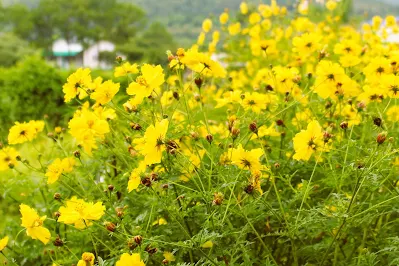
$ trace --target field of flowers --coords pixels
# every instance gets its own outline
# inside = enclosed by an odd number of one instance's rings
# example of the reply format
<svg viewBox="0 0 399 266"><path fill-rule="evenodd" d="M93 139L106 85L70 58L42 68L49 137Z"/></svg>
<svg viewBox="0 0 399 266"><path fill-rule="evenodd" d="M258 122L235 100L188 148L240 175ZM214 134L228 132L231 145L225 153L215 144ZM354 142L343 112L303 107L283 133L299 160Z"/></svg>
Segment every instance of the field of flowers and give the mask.
<svg viewBox="0 0 399 266"><path fill-rule="evenodd" d="M198 42L190 48L167 52L168 66L130 63L118 57L113 80L92 76L90 69L79 69L68 77L63 87L64 99L75 112L67 125L52 125L46 120L18 121L9 129L8 142L0 145L0 262L9 265L115 265L119 266L178 265L399 265L399 156L398 152L399 90L399 46L385 41L390 32L399 32L395 17L374 17L371 24L352 26L341 19L342 2L329 0L320 21L308 19L306 5L291 12L274 2L253 7L242 2L239 12L227 10L215 19L205 19ZM215 54L223 61L213 60Z"/></svg>

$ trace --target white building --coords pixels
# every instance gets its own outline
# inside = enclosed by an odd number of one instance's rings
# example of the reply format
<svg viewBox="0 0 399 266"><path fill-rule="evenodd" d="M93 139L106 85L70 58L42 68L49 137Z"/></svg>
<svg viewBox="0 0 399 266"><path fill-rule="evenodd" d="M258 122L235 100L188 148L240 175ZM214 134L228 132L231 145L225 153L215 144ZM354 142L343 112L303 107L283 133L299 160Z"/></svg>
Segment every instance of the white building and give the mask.
<svg viewBox="0 0 399 266"><path fill-rule="evenodd" d="M85 50L82 45L78 43L69 43L65 40L61 39L54 42L52 48L52 55L55 59L57 65L62 68L81 67L85 67L105 69L112 68L112 66L106 62L100 60L100 52L113 52L115 49L115 45L108 41L100 41L92 45Z"/></svg>

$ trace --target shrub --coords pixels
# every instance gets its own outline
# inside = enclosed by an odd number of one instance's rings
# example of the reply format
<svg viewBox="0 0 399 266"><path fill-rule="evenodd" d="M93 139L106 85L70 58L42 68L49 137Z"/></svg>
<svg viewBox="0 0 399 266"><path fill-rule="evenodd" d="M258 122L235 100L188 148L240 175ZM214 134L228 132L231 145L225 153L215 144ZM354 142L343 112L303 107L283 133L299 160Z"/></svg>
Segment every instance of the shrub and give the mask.
<svg viewBox="0 0 399 266"><path fill-rule="evenodd" d="M36 118L42 118L45 114L48 115L53 123L58 123L62 118L66 111L62 93L62 86L65 80L65 76L62 76L57 69L49 65L43 60L37 57L29 57L13 67L1 69L0 82L0 123L3 125L1 129L0 135L4 135L8 127L15 121L29 120Z"/></svg>

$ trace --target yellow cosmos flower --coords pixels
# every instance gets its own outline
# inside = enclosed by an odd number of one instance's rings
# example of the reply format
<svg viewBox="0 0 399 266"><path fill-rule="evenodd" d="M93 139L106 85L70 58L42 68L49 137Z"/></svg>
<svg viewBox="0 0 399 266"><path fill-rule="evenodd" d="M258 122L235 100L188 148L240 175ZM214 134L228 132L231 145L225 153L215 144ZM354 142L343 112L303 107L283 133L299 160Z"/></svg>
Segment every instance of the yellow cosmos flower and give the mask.
<svg viewBox="0 0 399 266"><path fill-rule="evenodd" d="M378 82L378 81L382 75L386 74L390 74L392 71L391 65L389 60L383 57L378 57L373 59L372 59L370 63L363 69L364 74L365 74L368 81L371 82Z"/></svg>
<svg viewBox="0 0 399 266"><path fill-rule="evenodd" d="M395 122L399 121L399 106L394 106L390 107L386 113L388 120L389 121Z"/></svg>
<svg viewBox="0 0 399 266"><path fill-rule="evenodd" d="M21 225L26 228L26 232L28 236L29 236L33 239L37 239L46 244L50 241L51 235L50 231L47 228L43 227L43 223L46 218L46 216L44 216L40 217L36 211L27 205L21 203L20 208L20 212L22 216L21 221L22 219L22 223Z"/></svg>
<svg viewBox="0 0 399 266"><path fill-rule="evenodd" d="M36 136L37 132L37 128L32 123L28 123L24 122L23 123L15 122L15 125L10 128L8 138L8 143L11 144L18 144L26 142L33 140Z"/></svg>
<svg viewBox="0 0 399 266"><path fill-rule="evenodd" d="M328 0L326 3L326 8L331 11L335 10L337 6L337 2L334 0Z"/></svg>
<svg viewBox="0 0 399 266"><path fill-rule="evenodd" d="M95 102L102 105L103 105L111 101L118 91L119 91L120 85L119 83L114 83L110 80L108 80L101 84L89 97L97 101Z"/></svg>
<svg viewBox="0 0 399 266"><path fill-rule="evenodd" d="M168 252L165 251L163 254L164 257L166 261L171 262L175 261L176 260L174 255L172 254L174 253Z"/></svg>
<svg viewBox="0 0 399 266"><path fill-rule="evenodd" d="M203 248L212 248L214 244L213 243L213 242L209 240L210 241L207 241L200 246Z"/></svg>
<svg viewBox="0 0 399 266"><path fill-rule="evenodd" d="M9 237L7 236L3 237L5 238L0 239L0 252L7 246L9 239Z"/></svg>
<svg viewBox="0 0 399 266"><path fill-rule="evenodd" d="M236 148L232 148L228 149L228 151L221 156L221 161L229 162L232 164L237 166L241 169L249 170L252 172L259 171L263 168L259 160L262 155L264 154L262 149L260 148L256 149L252 149L251 151L244 150L244 149L241 144Z"/></svg>
<svg viewBox="0 0 399 266"><path fill-rule="evenodd" d="M266 105L267 103L266 99L264 95L256 92L252 92L254 93L244 93L245 97L242 101L241 104L244 108L246 110L250 110L256 113L260 113L262 111L260 110L266 109Z"/></svg>
<svg viewBox="0 0 399 266"><path fill-rule="evenodd" d="M91 225L92 225L91 220L99 220L104 215L105 211L105 206L100 202L95 203L90 202L86 202L82 199L78 199L75 195L71 199L67 200L65 206L61 206L59 210L61 216L58 218L58 222L62 222L66 224L74 224L77 229L83 229Z"/></svg>
<svg viewBox="0 0 399 266"><path fill-rule="evenodd" d="M53 161L48 167L45 176L49 178L48 179L47 184L52 184L56 182L63 173L67 173L72 171L75 164L76 163L74 158L70 157L71 158L66 158L62 160L58 158Z"/></svg>
<svg viewBox="0 0 399 266"><path fill-rule="evenodd" d="M293 142L295 153L293 157L296 160L303 160L308 161L314 152L322 150L324 144L323 139L323 133L321 127L317 121L311 121L308 125L306 130L302 130L294 136Z"/></svg>
<svg viewBox="0 0 399 266"><path fill-rule="evenodd" d="M305 33L300 36L294 37L292 42L294 47L292 52L298 53L300 56L305 57L313 53L319 49L320 47L321 36L319 34L311 32L312 33Z"/></svg>
<svg viewBox="0 0 399 266"><path fill-rule="evenodd" d="M219 20L222 25L226 24L228 22L229 18L229 14L227 12L223 12L219 17Z"/></svg>
<svg viewBox="0 0 399 266"><path fill-rule="evenodd" d="M383 75L380 80L380 85L382 89L385 93L383 93L387 95L390 97L395 99L399 98L399 77L393 74L388 74L390 75Z"/></svg>
<svg viewBox="0 0 399 266"><path fill-rule="evenodd" d="M92 79L90 75L90 71L89 67L84 69L80 68L79 69L68 77L67 82L67 83L63 85L63 89L65 102L69 102L74 98L78 96L80 100L81 99L85 98L87 95L87 90L91 87L92 83Z"/></svg>
<svg viewBox="0 0 399 266"><path fill-rule="evenodd" d="M128 182L128 191L129 193L133 190L137 189L139 186L141 182L141 175L145 172L146 168L146 164L145 161L141 161L139 164L139 166L132 171Z"/></svg>
<svg viewBox="0 0 399 266"><path fill-rule="evenodd" d="M127 253L123 253L120 258L116 263L116 266L145 266L145 264L143 260L141 260L140 255L139 253L135 253L131 254L131 255Z"/></svg>
<svg viewBox="0 0 399 266"><path fill-rule="evenodd" d="M161 217L161 218L158 219L153 222L152 225L166 225L167 223L166 219L165 219Z"/></svg>
<svg viewBox="0 0 399 266"><path fill-rule="evenodd" d="M206 33L208 33L212 28L212 19L211 21L208 17L208 19L205 19L202 24L202 30Z"/></svg>
<svg viewBox="0 0 399 266"><path fill-rule="evenodd" d="M2 171L12 168L18 164L18 162L17 157L20 156L19 152L14 149L15 148L9 147L5 147L0 150L0 171Z"/></svg>
<svg viewBox="0 0 399 266"><path fill-rule="evenodd" d="M88 110L84 110L79 114L74 116L69 122L68 126L70 130L70 134L82 145L86 152L90 155L92 151L92 149L97 147L95 142L96 138L104 139L106 133L110 132L109 126L107 121L98 117L95 113Z"/></svg>
<svg viewBox="0 0 399 266"><path fill-rule="evenodd" d="M165 138L168 128L169 122L167 119L163 119L161 122L157 122L155 126L152 125L147 128L143 138L136 141L136 148L141 154L145 156L144 161L146 165L149 165L161 162L162 153L165 149Z"/></svg>
<svg viewBox="0 0 399 266"><path fill-rule="evenodd" d="M139 72L137 63L131 64L129 62L125 62L125 63L120 66L119 66L115 68L114 77L120 77L125 76L128 74L136 74Z"/></svg>
<svg viewBox="0 0 399 266"><path fill-rule="evenodd" d="M248 6L246 2L242 2L240 5L240 9L241 13L245 15L247 14L249 10Z"/></svg>
<svg viewBox="0 0 399 266"><path fill-rule="evenodd" d="M93 253L88 252L84 252L82 255L82 259L78 261L78 262L77 266L92 266L94 265L94 261L95 257Z"/></svg>
<svg viewBox="0 0 399 266"><path fill-rule="evenodd" d="M241 31L241 24L239 22L235 22L237 23L230 24L228 28L228 31L231 36L234 36L240 33Z"/></svg>
<svg viewBox="0 0 399 266"><path fill-rule="evenodd" d="M135 95L135 100L136 98L139 105L144 98L150 96L154 89L158 88L165 82L163 70L160 65L152 66L148 64L144 64L141 68L141 75L137 77L135 82L130 83L127 89L127 94L131 95Z"/></svg>
<svg viewBox="0 0 399 266"><path fill-rule="evenodd" d="M184 64L189 68L198 73L200 73L208 76L219 77L224 78L226 75L226 70L217 62L213 60L207 55L203 53L201 53L194 49L189 49L189 50L185 52L184 56L180 61Z"/></svg>

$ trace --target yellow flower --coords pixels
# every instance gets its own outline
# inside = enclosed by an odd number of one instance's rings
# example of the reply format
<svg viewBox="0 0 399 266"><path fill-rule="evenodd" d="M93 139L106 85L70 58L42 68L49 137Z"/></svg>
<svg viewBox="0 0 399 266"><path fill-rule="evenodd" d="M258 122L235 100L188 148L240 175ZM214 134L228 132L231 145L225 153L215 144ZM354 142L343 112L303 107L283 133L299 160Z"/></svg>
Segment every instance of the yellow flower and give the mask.
<svg viewBox="0 0 399 266"><path fill-rule="evenodd" d="M213 243L213 242L209 240L210 241L207 241L200 246L203 248L212 248L214 244Z"/></svg>
<svg viewBox="0 0 399 266"><path fill-rule="evenodd" d="M47 171L45 175L48 179L47 183L49 184L53 184L54 183L58 180L61 175L63 170L62 167L62 161L58 158L57 158L48 166Z"/></svg>
<svg viewBox="0 0 399 266"><path fill-rule="evenodd" d="M254 12L250 14L249 19L249 23L252 24L252 25L260 22L261 18L260 14L256 12Z"/></svg>
<svg viewBox="0 0 399 266"><path fill-rule="evenodd" d="M116 93L119 91L120 85L119 83L114 83L110 80L103 82L91 95L90 98L94 99L99 104L103 105L107 103L112 100Z"/></svg>
<svg viewBox="0 0 399 266"><path fill-rule="evenodd" d="M250 172L258 171L262 169L262 166L259 160L260 158L263 154L263 150L260 148L256 149L252 149L251 151L244 150L244 149L241 144L236 148L230 148L226 153L221 156L222 160L227 159L232 164L237 166L241 169L246 169L252 171Z"/></svg>
<svg viewBox="0 0 399 266"><path fill-rule="evenodd" d="M387 16L385 19L386 25L388 27L392 27L397 25L397 24L395 16L389 15L391 16Z"/></svg>
<svg viewBox="0 0 399 266"><path fill-rule="evenodd" d="M0 252L7 246L9 239L9 237L7 236L3 237L5 238L0 239Z"/></svg>
<svg viewBox="0 0 399 266"><path fill-rule="evenodd" d="M128 183L128 191L129 193L133 190L138 188L141 182L141 174L145 172L146 169L146 165L144 161L139 162L139 166L131 172Z"/></svg>
<svg viewBox="0 0 399 266"><path fill-rule="evenodd" d="M84 252L82 255L82 259L78 262L77 266L93 266L94 264L94 260L95 258L94 254L93 254L89 252Z"/></svg>
<svg viewBox="0 0 399 266"><path fill-rule="evenodd" d="M136 149L145 157L144 161L146 165L149 165L161 162L162 153L165 149L165 142L164 144L166 134L168 129L169 122L167 119L163 119L161 122L157 122L155 126L152 125L147 128L143 138L142 137L141 141L137 140L136 143L141 143L138 145L136 145Z"/></svg>
<svg viewBox="0 0 399 266"><path fill-rule="evenodd" d="M127 253L123 253L120 258L116 263L116 266L145 266L145 264L143 260L141 260L140 255L139 253L134 253L131 255L130 255Z"/></svg>
<svg viewBox="0 0 399 266"><path fill-rule="evenodd" d="M308 161L314 152L321 150L324 144L323 139L323 133L321 127L317 121L311 121L308 125L306 130L302 130L294 136L293 142L295 153L293 158L297 160L303 160Z"/></svg>
<svg viewBox="0 0 399 266"><path fill-rule="evenodd" d="M144 98L150 96L154 89L158 88L165 82L163 70L160 65L152 66L148 64L144 64L141 68L141 75L137 77L135 82L130 83L127 89L127 94L131 95L135 95L135 100L136 98L139 105Z"/></svg>
<svg viewBox="0 0 399 266"><path fill-rule="evenodd" d="M74 224L77 229L83 229L91 225L91 220L98 220L104 215L105 211L105 206L100 202L95 203L90 202L86 202L82 199L78 199L75 195L71 199L67 200L65 206L61 206L59 210L61 216L58 218L58 222L62 222L66 224Z"/></svg>
<svg viewBox="0 0 399 266"><path fill-rule="evenodd" d="M337 5L337 2L334 0L328 0L326 3L326 8L331 11L334 11L332 10L336 9Z"/></svg>
<svg viewBox="0 0 399 266"><path fill-rule="evenodd" d="M198 73L199 73L210 76L224 78L226 75L226 70L217 62L213 60L207 55L203 53L201 53L194 49L188 49L190 50L186 51L184 56L181 60L181 63L185 64L187 67Z"/></svg>
<svg viewBox="0 0 399 266"><path fill-rule="evenodd" d="M229 19L229 14L227 12L223 12L219 17L219 20L222 25L226 24Z"/></svg>
<svg viewBox="0 0 399 266"><path fill-rule="evenodd" d="M15 125L10 128L8 138L8 143L11 144L18 144L33 140L36 136L36 129L33 124L24 122L23 123L15 122Z"/></svg>
<svg viewBox="0 0 399 266"><path fill-rule="evenodd" d="M383 75L380 80L381 87L384 92L384 94L386 94L390 97L395 99L399 98L399 77L393 74L388 74L390 75Z"/></svg>
<svg viewBox="0 0 399 266"><path fill-rule="evenodd" d="M17 157L20 156L19 152L17 152L14 148L10 147L5 147L0 150L0 171L3 171L13 167L17 165L18 162Z"/></svg>
<svg viewBox="0 0 399 266"><path fill-rule="evenodd" d="M75 164L75 159L71 157L70 158L66 158L62 160L58 158L53 161L48 167L45 176L49 178L48 179L47 184L52 184L56 182L63 173L67 173L72 171Z"/></svg>
<svg viewBox="0 0 399 266"><path fill-rule="evenodd" d="M43 131L45 125L44 121L40 121L32 120L27 123L34 129L35 133L36 134L37 134Z"/></svg>
<svg viewBox="0 0 399 266"><path fill-rule="evenodd" d="M125 76L128 74L136 74L139 72L138 67L139 66L135 63L136 64L130 64L129 62L125 62L125 63L120 66L119 66L115 68L114 77L120 77Z"/></svg>
<svg viewBox="0 0 399 266"><path fill-rule="evenodd" d="M244 108L246 110L251 110L256 113L260 113L262 111L260 110L266 109L266 101L264 95L256 92L252 92L254 93L245 93L245 97L242 101L241 104Z"/></svg>
<svg viewBox="0 0 399 266"><path fill-rule="evenodd" d="M43 227L43 223L46 218L46 216L44 216L40 217L36 211L28 206L24 204L20 204L20 212L22 216L21 221L22 219L22 223L21 225L26 228L27 235L31 237L33 239L37 239L46 244L50 241L51 236L50 232L47 228Z"/></svg>
<svg viewBox="0 0 399 266"><path fill-rule="evenodd" d="M70 101L77 96L81 99L85 98L87 95L87 90L91 87L92 83L92 79L90 75L90 69L86 68L85 69L79 68L79 69L68 77L67 82L67 83L63 85L63 89L65 102L69 102Z"/></svg>
<svg viewBox="0 0 399 266"><path fill-rule="evenodd" d="M235 22L237 23L230 24L228 28L229 34L232 36L234 36L240 33L241 29L241 24L239 22Z"/></svg>
<svg viewBox="0 0 399 266"><path fill-rule="evenodd" d="M208 19L205 19L202 24L202 30L206 33L208 33L212 28L212 20Z"/></svg>
<svg viewBox="0 0 399 266"><path fill-rule="evenodd" d="M163 255L166 261L167 260L168 262L172 262L176 260L174 255L173 254L173 253L165 251L163 254Z"/></svg>
<svg viewBox="0 0 399 266"><path fill-rule="evenodd" d="M80 114L74 116L69 122L68 126L70 130L70 134L83 146L86 152L90 155L93 148L97 148L95 138L104 139L106 133L110 132L109 126L107 121L99 117L94 113L88 110L83 110Z"/></svg>
<svg viewBox="0 0 399 266"><path fill-rule="evenodd" d="M292 42L294 47L293 52L297 53L301 56L305 57L309 55L319 49L320 45L321 37L316 33L310 32L312 33L305 33L300 36L294 37Z"/></svg>
<svg viewBox="0 0 399 266"><path fill-rule="evenodd" d="M393 106L389 108L386 114L388 118L388 121L396 122L399 121L399 106Z"/></svg>
<svg viewBox="0 0 399 266"><path fill-rule="evenodd" d="M240 9L241 13L245 15L246 13L247 15L249 8L248 10L248 6L246 2L242 2L240 5Z"/></svg>
<svg viewBox="0 0 399 266"><path fill-rule="evenodd" d="M167 223L167 221L163 218L162 217L158 219L153 222L152 225L166 225Z"/></svg>

